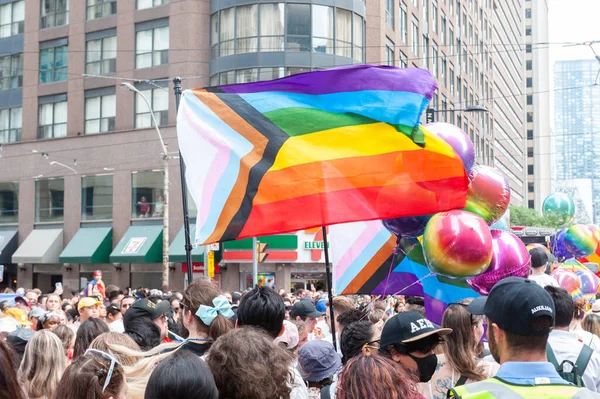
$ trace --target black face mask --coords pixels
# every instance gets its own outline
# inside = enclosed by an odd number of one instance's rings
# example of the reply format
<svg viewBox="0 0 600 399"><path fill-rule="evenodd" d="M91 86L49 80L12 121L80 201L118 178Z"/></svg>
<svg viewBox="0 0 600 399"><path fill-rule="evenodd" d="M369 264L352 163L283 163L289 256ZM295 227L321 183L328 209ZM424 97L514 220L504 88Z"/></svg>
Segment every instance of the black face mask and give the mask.
<svg viewBox="0 0 600 399"><path fill-rule="evenodd" d="M430 381L432 377L436 370L438 362L436 354L432 354L424 357L416 357L410 354L406 355L416 362L418 368L419 374L420 382L426 382Z"/></svg>

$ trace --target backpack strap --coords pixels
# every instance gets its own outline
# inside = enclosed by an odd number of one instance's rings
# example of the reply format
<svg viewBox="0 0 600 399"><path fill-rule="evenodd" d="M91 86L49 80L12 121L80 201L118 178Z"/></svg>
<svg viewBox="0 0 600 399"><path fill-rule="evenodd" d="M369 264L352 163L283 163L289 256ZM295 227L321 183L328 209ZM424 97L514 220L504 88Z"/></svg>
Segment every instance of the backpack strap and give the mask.
<svg viewBox="0 0 600 399"><path fill-rule="evenodd" d="M551 344L547 344L546 349L546 353L548 361L548 362L552 363L554 367L557 372L562 371L562 367L559 365L556 357L550 345Z"/></svg>
<svg viewBox="0 0 600 399"><path fill-rule="evenodd" d="M462 375L461 375L454 386L461 386L465 384L468 378Z"/></svg>
<svg viewBox="0 0 600 399"><path fill-rule="evenodd" d="M593 353L593 349L589 346L584 344L582 349L579 354L575 363L575 364L577 368L577 373L580 377L583 376L585 370L590 360Z"/></svg>

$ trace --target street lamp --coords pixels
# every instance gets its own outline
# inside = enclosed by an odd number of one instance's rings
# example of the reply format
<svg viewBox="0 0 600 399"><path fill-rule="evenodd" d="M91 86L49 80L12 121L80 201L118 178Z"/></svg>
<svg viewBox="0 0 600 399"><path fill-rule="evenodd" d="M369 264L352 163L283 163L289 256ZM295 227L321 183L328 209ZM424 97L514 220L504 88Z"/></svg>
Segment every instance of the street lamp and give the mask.
<svg viewBox="0 0 600 399"><path fill-rule="evenodd" d="M163 247L162 270L162 291L167 293L169 284L169 197L169 180L168 163L169 159L168 155L167 146L163 139L151 105L147 98L134 86L127 82L121 83L121 87L138 94L145 102L149 109L152 120L162 147L163 153L164 178L163 199L164 203L163 214Z"/></svg>
<svg viewBox="0 0 600 399"><path fill-rule="evenodd" d="M451 109L437 110L434 108L426 108L426 123L431 123L435 122L435 114L443 112L466 112L471 113L482 112L486 113L490 111L486 107L479 105L470 105L462 109Z"/></svg>

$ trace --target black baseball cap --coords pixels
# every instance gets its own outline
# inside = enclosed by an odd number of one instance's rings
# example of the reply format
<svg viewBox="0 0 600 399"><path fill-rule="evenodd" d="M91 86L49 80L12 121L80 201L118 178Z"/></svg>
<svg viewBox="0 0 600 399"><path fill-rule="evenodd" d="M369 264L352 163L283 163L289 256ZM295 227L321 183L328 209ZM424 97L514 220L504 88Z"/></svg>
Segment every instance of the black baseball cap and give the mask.
<svg viewBox="0 0 600 399"><path fill-rule="evenodd" d="M125 325L130 321L136 318L145 317L154 320L166 313L170 306L169 301L164 301L164 300L157 304L145 298L135 302L126 312L123 318L123 322Z"/></svg>
<svg viewBox="0 0 600 399"><path fill-rule="evenodd" d="M115 315L120 312L120 308L117 304L111 303L106 308L107 314L114 315Z"/></svg>
<svg viewBox="0 0 600 399"><path fill-rule="evenodd" d="M537 318L548 315L551 319L550 327L554 325L555 306L552 296L534 281L518 277L508 277L497 283L492 289L487 297L478 297L468 305L468 312L477 315L484 315L492 322L497 324L501 329L511 333L523 336L543 336L549 334L550 328L533 330L533 323Z"/></svg>
<svg viewBox="0 0 600 399"><path fill-rule="evenodd" d="M304 301L300 300L294 304L290 312L290 316L295 319L298 316L303 317L307 317L316 318L324 316L324 313L317 311L313 303L309 301Z"/></svg>
<svg viewBox="0 0 600 399"><path fill-rule="evenodd" d="M401 312L389 319L384 326L381 334L380 347L385 348L391 345L401 343L411 343L430 336L436 334L440 336L444 336L451 333L453 329L447 328L441 328L435 325L421 314L417 312Z"/></svg>
<svg viewBox="0 0 600 399"><path fill-rule="evenodd" d="M547 265L548 261L548 255L546 251L544 249L540 248L532 248L532 249L528 251L531 257L531 267L534 268L542 267Z"/></svg>

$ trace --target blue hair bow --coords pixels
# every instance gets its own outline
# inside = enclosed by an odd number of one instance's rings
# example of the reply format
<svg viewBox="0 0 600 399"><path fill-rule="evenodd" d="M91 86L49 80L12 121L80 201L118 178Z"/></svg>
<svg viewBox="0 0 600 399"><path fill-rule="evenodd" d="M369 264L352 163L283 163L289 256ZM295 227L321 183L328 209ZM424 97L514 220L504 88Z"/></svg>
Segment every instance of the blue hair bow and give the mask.
<svg viewBox="0 0 600 399"><path fill-rule="evenodd" d="M234 316L234 313L231 308L231 305L225 296L219 295L212 300L214 307L207 306L201 305L196 313L196 314L202 321L205 325L210 326L214 320L218 316L216 315L221 315L228 319Z"/></svg>

